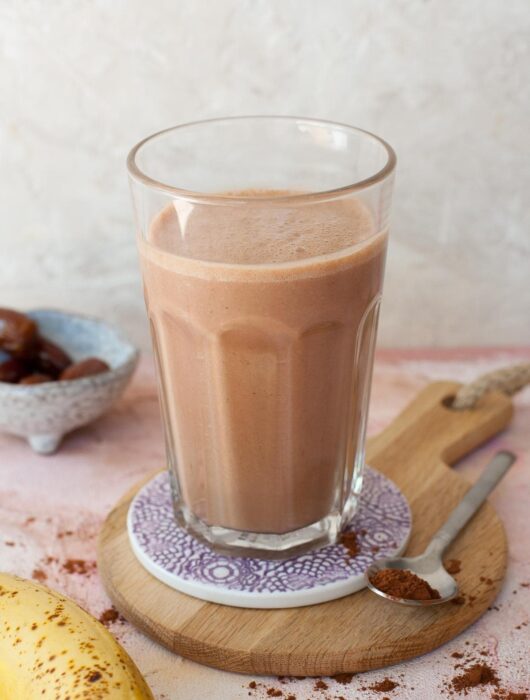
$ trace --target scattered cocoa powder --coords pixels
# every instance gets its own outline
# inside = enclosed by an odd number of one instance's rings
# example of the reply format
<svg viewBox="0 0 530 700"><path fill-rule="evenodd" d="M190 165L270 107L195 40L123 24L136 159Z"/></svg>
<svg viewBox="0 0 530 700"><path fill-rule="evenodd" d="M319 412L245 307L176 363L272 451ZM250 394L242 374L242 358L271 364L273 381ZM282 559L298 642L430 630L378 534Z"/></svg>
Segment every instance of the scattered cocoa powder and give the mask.
<svg viewBox="0 0 530 700"><path fill-rule="evenodd" d="M63 570L70 574L78 574L87 576L93 573L96 567L96 561L88 561L80 559L68 559L63 565Z"/></svg>
<svg viewBox="0 0 530 700"><path fill-rule="evenodd" d="M314 687L316 691L317 690L324 690L328 689L328 685L322 680L317 680Z"/></svg>
<svg viewBox="0 0 530 700"><path fill-rule="evenodd" d="M440 598L439 592L431 587L429 583L409 570L385 569L381 569L374 574L370 580L373 586L385 593L392 596L412 600L431 600Z"/></svg>
<svg viewBox="0 0 530 700"><path fill-rule="evenodd" d="M340 542L346 549L349 557L352 558L359 554L360 548L357 539L356 533L352 531L353 532L346 532L341 534L340 538Z"/></svg>
<svg viewBox="0 0 530 700"><path fill-rule="evenodd" d="M272 697L279 697L283 696L283 694L282 690L275 688L271 688L273 687L267 689L267 696Z"/></svg>
<svg viewBox="0 0 530 700"><path fill-rule="evenodd" d="M452 697L456 694L465 695L472 693L475 687L485 690L489 685L491 695L486 696L494 700L528 700L528 688L513 690L502 687L498 674L498 670L490 664L484 664L484 657L491 657L491 651L479 646L466 640L465 644L464 653L458 652L452 652L451 657L462 661L454 665L455 671L460 668L459 674L444 681L445 697Z"/></svg>
<svg viewBox="0 0 530 700"><path fill-rule="evenodd" d="M496 673L487 664L481 663L477 663L467 669L463 674L456 676L452 679L452 686L457 692L467 694L468 689L481 685L498 685L498 679Z"/></svg>
<svg viewBox="0 0 530 700"><path fill-rule="evenodd" d="M58 533L57 537L59 538L57 539L62 539L65 537L74 535L74 532L71 530L66 530Z"/></svg>
<svg viewBox="0 0 530 700"><path fill-rule="evenodd" d="M11 541L5 541L4 543L6 546L13 547L15 546L15 542Z"/></svg>
<svg viewBox="0 0 530 700"><path fill-rule="evenodd" d="M249 682L248 687L252 689L256 689L257 688L257 684L256 681L252 680L254 681Z"/></svg>
<svg viewBox="0 0 530 700"><path fill-rule="evenodd" d="M385 679L370 686L369 685L369 689L378 692L390 692L400 685L386 676Z"/></svg>
<svg viewBox="0 0 530 700"><path fill-rule="evenodd" d="M111 607L102 612L98 620L103 624L107 626L111 623L116 622L119 618L119 613L115 608Z"/></svg>
<svg viewBox="0 0 530 700"><path fill-rule="evenodd" d="M333 680L334 680L339 683L345 685L350 684L355 674L353 673L340 673L333 676Z"/></svg>
<svg viewBox="0 0 530 700"><path fill-rule="evenodd" d="M47 574L41 569L35 568L32 573L32 578L42 583L43 582L47 579Z"/></svg>
<svg viewBox="0 0 530 700"><path fill-rule="evenodd" d="M461 570L461 561L456 559L451 559L444 562L444 566L447 572L452 575L459 573Z"/></svg>

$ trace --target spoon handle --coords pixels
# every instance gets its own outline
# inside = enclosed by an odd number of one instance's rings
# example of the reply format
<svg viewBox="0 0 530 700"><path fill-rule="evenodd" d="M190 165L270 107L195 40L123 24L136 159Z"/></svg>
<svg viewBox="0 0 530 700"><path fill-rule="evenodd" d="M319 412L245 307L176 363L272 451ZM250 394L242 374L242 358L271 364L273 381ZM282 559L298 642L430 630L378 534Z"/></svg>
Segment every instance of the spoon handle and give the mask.
<svg viewBox="0 0 530 700"><path fill-rule="evenodd" d="M516 458L514 454L508 451L499 451L486 467L481 476L451 513L444 525L437 531L427 549L427 553L437 553L441 556L446 548L453 540L465 525L477 511L514 462Z"/></svg>

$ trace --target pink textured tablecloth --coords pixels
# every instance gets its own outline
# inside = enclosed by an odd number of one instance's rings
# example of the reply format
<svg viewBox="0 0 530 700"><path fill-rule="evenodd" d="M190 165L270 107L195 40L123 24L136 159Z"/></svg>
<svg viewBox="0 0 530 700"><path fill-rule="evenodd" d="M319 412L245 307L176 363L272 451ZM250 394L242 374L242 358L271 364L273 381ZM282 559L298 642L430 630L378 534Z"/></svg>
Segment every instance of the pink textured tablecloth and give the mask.
<svg viewBox="0 0 530 700"><path fill-rule="evenodd" d="M164 464L163 445L151 360L145 357L126 395L107 416L68 437L59 453L51 458L34 455L26 444L14 437L0 434L0 569L28 577L34 576L69 595L97 617L111 606L92 563L95 559L97 534L105 515L124 492L147 473ZM267 698L267 687L281 688L285 700L291 693L298 700L321 700L377 698L429 699L450 697L449 680L460 671L454 667L472 656L485 660L497 671L503 691L530 691L530 586L530 498L530 388L515 396L515 419L508 430L455 467L472 481L495 450L504 446L518 453L517 462L491 498L506 526L511 554L506 581L493 609L451 643L427 655L401 665L356 676L347 684L324 678L327 688L315 688L315 679L287 681L255 678L259 687L249 690L249 677L217 671L175 656L141 634L121 619L110 624L110 628L128 650L148 680L157 700L234 700L245 698ZM445 351L381 351L377 358L372 397L370 433L381 430L427 382L441 378L467 382L487 370L530 359L530 350L517 349L499 350L470 349ZM493 697L495 687L487 685L468 691L467 700ZM386 677L399 684L393 691L381 692L370 688ZM84 560L88 565L66 565L68 560ZM462 661L451 656L455 651L467 654Z"/></svg>

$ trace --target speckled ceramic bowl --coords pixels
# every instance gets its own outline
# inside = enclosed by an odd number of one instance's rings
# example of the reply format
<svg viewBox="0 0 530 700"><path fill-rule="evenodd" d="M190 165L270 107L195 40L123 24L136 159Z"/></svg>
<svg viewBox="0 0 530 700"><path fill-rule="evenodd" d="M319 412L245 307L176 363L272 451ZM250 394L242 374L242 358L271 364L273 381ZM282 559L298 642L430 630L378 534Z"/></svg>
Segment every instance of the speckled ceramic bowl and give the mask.
<svg viewBox="0 0 530 700"><path fill-rule="evenodd" d="M69 353L74 362L90 356L95 356L107 362L111 369L98 375L68 381L52 382L34 385L19 385L0 382L0 430L26 438L34 450L41 454L50 454L56 451L64 435L74 429L87 424L102 415L124 390L136 367L139 352L114 328L101 320L53 310L37 310L27 314L37 321L42 335L57 343Z"/></svg>

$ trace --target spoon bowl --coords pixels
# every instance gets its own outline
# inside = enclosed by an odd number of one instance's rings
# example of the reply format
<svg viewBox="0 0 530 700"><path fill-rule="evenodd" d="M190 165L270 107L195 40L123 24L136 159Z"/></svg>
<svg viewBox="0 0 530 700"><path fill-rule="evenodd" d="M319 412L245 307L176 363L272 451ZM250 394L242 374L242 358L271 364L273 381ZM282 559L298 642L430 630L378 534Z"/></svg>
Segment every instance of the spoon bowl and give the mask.
<svg viewBox="0 0 530 700"><path fill-rule="evenodd" d="M370 566L366 572L367 585L370 590L380 596L396 602L411 606L430 606L445 603L458 595L458 586L456 581L444 568L441 558L431 553L413 557L404 557L381 559ZM409 570L424 580L428 582L431 587L439 592L440 598L421 600L409 599L391 595L377 588L371 583L371 579L377 571L383 569Z"/></svg>

